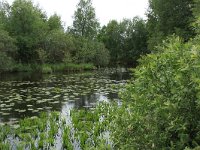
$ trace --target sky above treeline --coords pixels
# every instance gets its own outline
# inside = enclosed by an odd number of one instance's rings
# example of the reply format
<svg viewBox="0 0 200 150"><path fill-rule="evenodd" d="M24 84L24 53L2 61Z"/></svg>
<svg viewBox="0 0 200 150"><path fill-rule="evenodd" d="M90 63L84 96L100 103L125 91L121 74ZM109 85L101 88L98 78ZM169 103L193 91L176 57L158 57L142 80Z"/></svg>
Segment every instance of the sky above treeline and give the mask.
<svg viewBox="0 0 200 150"><path fill-rule="evenodd" d="M94 6L96 12L96 16L99 21L101 25L106 25L110 20L114 19L118 21L120 21L124 18L132 18L136 16L139 16L145 19L145 13L148 7L148 0L93 0L93 8ZM65 27L70 26L72 25L73 19L72 17L76 8L77 3L78 5L79 0L32 0L35 4L39 4L40 8L41 8L46 12L48 16L52 15L55 13L62 17L61 18L63 22ZM15 0L6 0L11 4Z"/></svg>

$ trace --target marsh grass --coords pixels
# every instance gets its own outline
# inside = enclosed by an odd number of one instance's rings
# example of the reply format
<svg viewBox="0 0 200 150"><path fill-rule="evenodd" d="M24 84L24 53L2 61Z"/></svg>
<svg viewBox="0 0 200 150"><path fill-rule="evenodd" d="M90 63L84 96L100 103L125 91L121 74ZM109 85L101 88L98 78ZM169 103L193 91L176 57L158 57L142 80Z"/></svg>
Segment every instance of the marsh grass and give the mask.
<svg viewBox="0 0 200 150"><path fill-rule="evenodd" d="M54 64L26 64L18 63L20 64L15 64L10 72L40 72L46 74L48 74L54 72L73 72L77 71L92 70L96 69L96 67L92 64L75 64L71 63L65 64L66 63Z"/></svg>

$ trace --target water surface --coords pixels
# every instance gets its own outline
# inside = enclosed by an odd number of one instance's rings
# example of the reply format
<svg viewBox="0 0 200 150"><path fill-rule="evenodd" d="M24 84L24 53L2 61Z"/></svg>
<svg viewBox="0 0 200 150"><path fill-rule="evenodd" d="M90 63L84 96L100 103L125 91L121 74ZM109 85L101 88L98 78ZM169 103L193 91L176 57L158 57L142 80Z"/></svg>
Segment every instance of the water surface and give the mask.
<svg viewBox="0 0 200 150"><path fill-rule="evenodd" d="M102 70L89 72L79 73L71 73L69 74L63 73L47 75L43 75L38 73L29 74L29 73L12 74L8 74L0 75L0 123L15 123L20 119L26 117L37 116L40 112L45 111L58 111L63 112L67 111L72 108L88 108L93 107L99 102L106 101L108 102L112 100L119 101L118 94L119 90L118 86L124 85L130 77L128 72L121 70L110 69L108 70Z"/></svg>

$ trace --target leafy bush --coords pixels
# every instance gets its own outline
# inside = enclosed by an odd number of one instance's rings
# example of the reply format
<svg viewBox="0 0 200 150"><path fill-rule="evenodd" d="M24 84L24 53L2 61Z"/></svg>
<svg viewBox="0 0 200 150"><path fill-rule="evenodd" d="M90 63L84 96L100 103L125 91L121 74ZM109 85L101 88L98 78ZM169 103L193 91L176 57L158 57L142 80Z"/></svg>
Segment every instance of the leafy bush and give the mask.
<svg viewBox="0 0 200 150"><path fill-rule="evenodd" d="M108 65L110 59L110 55L108 50L105 47L103 43L92 40L86 39L80 37L76 37L75 39L74 37L74 42L75 48L73 52L72 51L72 55L74 62L79 63L92 63L96 66L104 66Z"/></svg>
<svg viewBox="0 0 200 150"><path fill-rule="evenodd" d="M3 72L12 71L13 67L13 62L12 58L7 56L4 52L0 52L0 73Z"/></svg>
<svg viewBox="0 0 200 150"><path fill-rule="evenodd" d="M10 36L9 37L9 33L1 29L0 30L0 38L1 36L0 41L0 52L2 52L6 54L6 55L10 57L15 58L17 54L17 48L15 44L16 43L15 39Z"/></svg>
<svg viewBox="0 0 200 150"><path fill-rule="evenodd" d="M59 30L53 30L47 35L46 40L46 48L45 46L47 57L47 61L50 63L56 63L71 62L71 60L65 60L71 58L70 53L70 52L73 47L73 43L70 38L61 31Z"/></svg>
<svg viewBox="0 0 200 150"><path fill-rule="evenodd" d="M112 128L111 126L112 135L115 146L120 149L126 148L141 149L178 149L193 148L200 145L200 65L200 45L194 43L199 43L198 37L190 43L183 44L179 38L173 37L163 43L163 46L157 47L157 53L148 55L140 60L140 64L134 71L134 80L128 85L126 90L122 95L122 99L125 101L123 106L118 109L113 108L113 113L111 113L112 121Z"/></svg>
<svg viewBox="0 0 200 150"><path fill-rule="evenodd" d="M97 42L96 43L96 51L95 56L93 61L96 66L102 66L104 67L108 65L109 64L110 56L108 49L106 49L103 43Z"/></svg>

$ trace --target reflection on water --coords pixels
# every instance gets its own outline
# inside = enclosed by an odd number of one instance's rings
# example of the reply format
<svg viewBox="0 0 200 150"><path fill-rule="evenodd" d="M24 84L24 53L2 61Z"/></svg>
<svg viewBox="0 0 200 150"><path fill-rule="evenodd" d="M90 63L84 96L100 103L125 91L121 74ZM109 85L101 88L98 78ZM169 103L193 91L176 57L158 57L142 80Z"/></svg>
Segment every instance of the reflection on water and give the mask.
<svg viewBox="0 0 200 150"><path fill-rule="evenodd" d="M60 74L42 75L37 73L31 74L21 73L23 74L6 74L0 76L0 122L7 122L12 123L16 121L21 118L38 115L42 111L50 111L54 110L59 111L68 111L65 109L73 108L92 107L96 105L96 103L103 101L118 100L118 96L119 88L113 88L113 86L118 85L124 85L129 77L128 72L124 72L113 70L102 70L100 71L88 72L72 74Z"/></svg>

